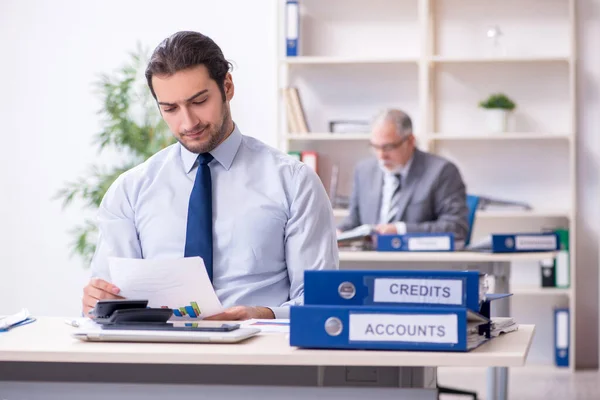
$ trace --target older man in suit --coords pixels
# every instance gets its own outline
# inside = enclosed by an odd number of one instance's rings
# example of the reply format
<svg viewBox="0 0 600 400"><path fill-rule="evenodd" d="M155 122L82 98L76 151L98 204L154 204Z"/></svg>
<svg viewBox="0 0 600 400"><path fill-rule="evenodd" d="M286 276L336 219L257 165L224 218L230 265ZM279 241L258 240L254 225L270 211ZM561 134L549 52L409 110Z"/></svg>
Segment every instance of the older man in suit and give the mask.
<svg viewBox="0 0 600 400"><path fill-rule="evenodd" d="M341 232L366 224L374 226L377 232L383 234L401 234L415 232L453 232L457 241L465 240L468 230L468 209L466 203L466 189L459 171L455 165L442 157L424 152L416 148L410 117L401 110L385 110L373 122L370 144L377 157L366 160L358 164L355 171L351 198L349 215L338 227Z"/></svg>

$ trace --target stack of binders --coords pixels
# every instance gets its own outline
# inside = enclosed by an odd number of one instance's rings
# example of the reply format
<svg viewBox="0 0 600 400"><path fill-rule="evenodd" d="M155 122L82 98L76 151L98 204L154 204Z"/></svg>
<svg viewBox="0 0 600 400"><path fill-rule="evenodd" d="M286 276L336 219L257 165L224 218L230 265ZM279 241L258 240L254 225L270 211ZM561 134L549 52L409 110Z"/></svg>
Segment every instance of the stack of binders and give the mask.
<svg viewBox="0 0 600 400"><path fill-rule="evenodd" d="M490 301L506 297L510 294L488 294L484 275L477 271L305 271L304 305L292 306L290 317L290 345L304 348L405 350L430 351L469 351L504 332L517 329L514 323L505 319L502 324L494 324L490 317Z"/></svg>

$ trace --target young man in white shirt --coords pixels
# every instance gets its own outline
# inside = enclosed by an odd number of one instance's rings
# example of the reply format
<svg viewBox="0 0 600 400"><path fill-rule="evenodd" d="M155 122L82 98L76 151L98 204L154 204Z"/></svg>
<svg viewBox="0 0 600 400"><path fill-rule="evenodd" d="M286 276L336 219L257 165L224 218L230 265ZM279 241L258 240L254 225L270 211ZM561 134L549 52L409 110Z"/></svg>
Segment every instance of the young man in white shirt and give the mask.
<svg viewBox="0 0 600 400"><path fill-rule="evenodd" d="M234 86L228 63L217 45L209 38L197 32L179 32L164 40L155 50L146 71L148 85L159 106L163 118L178 141L118 178L106 193L99 210L98 220L100 237L92 265L93 277L84 290L83 309L86 314L101 299L119 298L119 289L110 282L108 257L159 258L202 257L218 297L227 310L212 319L237 320L253 318L289 318L289 305L302 303L304 270L338 269L338 254L334 220L329 199L316 173L305 165L255 139L242 134L232 119L229 104L234 95Z"/></svg>

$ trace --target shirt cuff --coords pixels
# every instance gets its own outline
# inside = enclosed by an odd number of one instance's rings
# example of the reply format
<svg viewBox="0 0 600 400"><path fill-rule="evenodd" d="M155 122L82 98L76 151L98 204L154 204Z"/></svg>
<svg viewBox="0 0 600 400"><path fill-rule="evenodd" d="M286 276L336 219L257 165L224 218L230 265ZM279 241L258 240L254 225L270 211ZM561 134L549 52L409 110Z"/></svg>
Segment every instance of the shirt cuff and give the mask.
<svg viewBox="0 0 600 400"><path fill-rule="evenodd" d="M397 222L393 225L395 225L397 232L398 235L401 235L406 234L407 229L406 228L406 224L403 222Z"/></svg>
<svg viewBox="0 0 600 400"><path fill-rule="evenodd" d="M266 307L273 311L273 315L274 314L276 319L289 319L290 315L290 307L288 306L284 306L280 307Z"/></svg>

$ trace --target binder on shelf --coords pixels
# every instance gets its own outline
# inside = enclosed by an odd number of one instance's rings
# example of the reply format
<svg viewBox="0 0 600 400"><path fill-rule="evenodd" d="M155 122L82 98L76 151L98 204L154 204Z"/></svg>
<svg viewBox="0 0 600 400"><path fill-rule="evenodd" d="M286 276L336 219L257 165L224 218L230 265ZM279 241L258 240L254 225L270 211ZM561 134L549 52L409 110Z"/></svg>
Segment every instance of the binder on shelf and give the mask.
<svg viewBox="0 0 600 400"><path fill-rule="evenodd" d="M416 306L463 307L480 314L482 305L486 299L488 289L484 274L477 271L457 271L397 270L385 271L363 270L313 270L304 272L304 304L309 305L372 306Z"/></svg>
<svg viewBox="0 0 600 400"><path fill-rule="evenodd" d="M555 286L561 288L570 288L570 256L569 233L568 229L557 229L556 231L559 241L559 251L555 260Z"/></svg>
<svg viewBox="0 0 600 400"><path fill-rule="evenodd" d="M570 321L570 313L568 308L556 308L554 311L554 331L555 353L555 365L562 367L568 367L569 365Z"/></svg>
<svg viewBox="0 0 600 400"><path fill-rule="evenodd" d="M289 155L295 159L299 161L301 161L301 152L297 151L289 151L288 154Z"/></svg>
<svg viewBox="0 0 600 400"><path fill-rule="evenodd" d="M468 246L465 249L479 251L490 251L493 253L531 252L555 251L559 250L559 242L557 232L536 232L534 233L502 234L493 234L479 242Z"/></svg>
<svg viewBox="0 0 600 400"><path fill-rule="evenodd" d="M374 235L374 242L375 244L374 249L378 251L409 251L414 252L441 251L455 251L454 233L440 233L416 232L414 233L408 233L400 235Z"/></svg>
<svg viewBox="0 0 600 400"><path fill-rule="evenodd" d="M381 235L377 233L372 225L365 224L341 233L337 237L338 245L350 245L356 242L364 242L362 247L366 250L385 251L416 252L447 251L454 251L456 247L453 233L440 233L420 232L408 233L400 235Z"/></svg>
<svg viewBox="0 0 600 400"><path fill-rule="evenodd" d="M316 172L318 171L317 166L318 168L318 157L317 152L313 151L302 151L301 154L301 161Z"/></svg>
<svg viewBox="0 0 600 400"><path fill-rule="evenodd" d="M299 4L297 0L287 0L285 9L286 13L286 54L288 57L299 56Z"/></svg>
<svg viewBox="0 0 600 400"><path fill-rule="evenodd" d="M556 287L556 260L553 258L548 258L540 261L541 287Z"/></svg>
<svg viewBox="0 0 600 400"><path fill-rule="evenodd" d="M559 251L556 256L555 263L555 269L556 273L555 278L555 286L559 288L570 288L570 268L569 251Z"/></svg>
<svg viewBox="0 0 600 400"><path fill-rule="evenodd" d="M490 320L466 308L456 307L411 307L407 306L387 307L308 305L290 307L290 345L305 348L381 350L453 351L464 352L475 348L489 340L489 335L480 334L480 327L490 327Z"/></svg>

